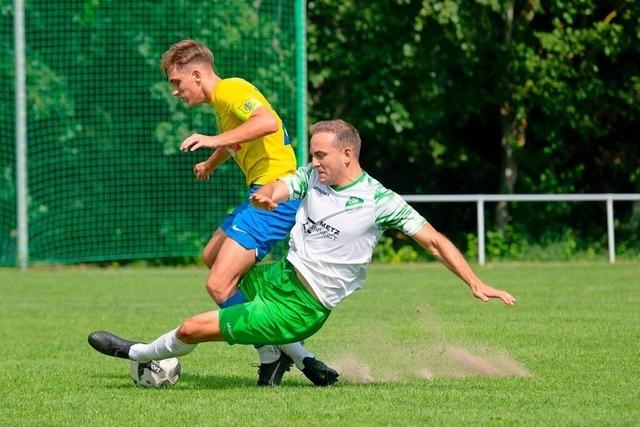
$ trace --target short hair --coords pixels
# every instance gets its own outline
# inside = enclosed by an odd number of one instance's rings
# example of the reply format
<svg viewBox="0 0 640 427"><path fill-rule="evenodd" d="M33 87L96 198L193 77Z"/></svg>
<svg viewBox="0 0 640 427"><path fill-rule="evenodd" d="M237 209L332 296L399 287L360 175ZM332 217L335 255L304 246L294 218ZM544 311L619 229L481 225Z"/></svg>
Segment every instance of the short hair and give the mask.
<svg viewBox="0 0 640 427"><path fill-rule="evenodd" d="M172 45L163 55L161 59L161 68L166 74L170 68L176 65L180 68L185 65L196 62L201 62L209 66L214 70L214 61L212 52L207 46L194 40L186 39Z"/></svg>
<svg viewBox="0 0 640 427"><path fill-rule="evenodd" d="M310 126L310 134L312 136L318 133L325 132L334 134L336 137L335 141L338 148L343 149L348 147L352 149L355 156L358 160L361 146L361 139L356 128L350 124L340 119L334 119L336 120L320 121Z"/></svg>

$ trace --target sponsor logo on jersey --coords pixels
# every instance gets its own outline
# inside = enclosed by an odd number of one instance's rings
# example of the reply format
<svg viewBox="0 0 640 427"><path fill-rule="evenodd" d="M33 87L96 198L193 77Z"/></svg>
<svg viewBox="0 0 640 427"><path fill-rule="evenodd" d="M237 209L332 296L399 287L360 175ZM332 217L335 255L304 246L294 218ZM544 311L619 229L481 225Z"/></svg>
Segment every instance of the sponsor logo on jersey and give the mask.
<svg viewBox="0 0 640 427"><path fill-rule="evenodd" d="M364 205L364 201L363 199L358 197L352 196L347 200L345 204L345 208L346 212L351 213L355 212L361 209Z"/></svg>
<svg viewBox="0 0 640 427"><path fill-rule="evenodd" d="M332 240L336 240L340 235L341 231L337 229L322 221L315 221L308 217L307 216L307 221L303 225L303 231L307 234L317 233L328 239Z"/></svg>
<svg viewBox="0 0 640 427"><path fill-rule="evenodd" d="M321 194L327 196L330 194L328 192L317 185L314 185L313 188L315 190Z"/></svg>

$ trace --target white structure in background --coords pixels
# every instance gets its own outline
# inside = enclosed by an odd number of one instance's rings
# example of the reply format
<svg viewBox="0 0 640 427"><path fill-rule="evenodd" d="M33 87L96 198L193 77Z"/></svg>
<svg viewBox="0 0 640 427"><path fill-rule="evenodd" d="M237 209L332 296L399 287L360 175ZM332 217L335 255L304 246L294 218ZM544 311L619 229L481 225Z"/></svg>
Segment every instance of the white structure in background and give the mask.
<svg viewBox="0 0 640 427"><path fill-rule="evenodd" d="M485 265L485 230L484 207L484 202L499 202L503 201L514 202L584 201L602 201L606 202L607 214L607 228L609 261L615 264L615 249L614 218L613 201L640 201L640 194L624 194L523 194L455 195L403 195L402 197L408 202L476 202L477 208L478 260L480 265Z"/></svg>

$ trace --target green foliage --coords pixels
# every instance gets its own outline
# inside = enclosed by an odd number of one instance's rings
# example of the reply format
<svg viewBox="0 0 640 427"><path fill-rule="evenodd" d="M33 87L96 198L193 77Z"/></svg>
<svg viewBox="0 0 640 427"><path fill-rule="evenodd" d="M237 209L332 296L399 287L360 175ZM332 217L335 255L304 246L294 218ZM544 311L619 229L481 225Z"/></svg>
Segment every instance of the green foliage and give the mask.
<svg viewBox="0 0 640 427"><path fill-rule="evenodd" d="M509 230L499 230L493 231L489 230L486 234L486 252L488 257L494 259L499 259L510 255L513 256L518 254L519 250L518 246L514 242L507 238Z"/></svg>
<svg viewBox="0 0 640 427"><path fill-rule="evenodd" d="M572 228L565 228L559 236L554 232L545 233L541 238L536 240L529 234L519 232L508 226L505 230L487 230L485 241L485 256L488 261L510 260L547 261L592 260L598 259L602 260L607 258L607 248L604 241L587 241L576 234ZM476 234L468 233L467 238L467 243L465 255L470 261L478 258L478 244ZM624 258L634 258L634 252L624 245L618 245L617 254Z"/></svg>
<svg viewBox="0 0 640 427"><path fill-rule="evenodd" d="M640 202L635 202L632 206L629 221L624 221L616 220L615 223L617 244L616 245L616 250L617 254L623 257L634 258L640 257L640 249L636 243L640 241Z"/></svg>
<svg viewBox="0 0 640 427"><path fill-rule="evenodd" d="M478 249L478 238L476 234L472 233L467 233L465 237L466 237L466 250L463 250L467 260L474 260L478 259L479 252Z"/></svg>
<svg viewBox="0 0 640 427"><path fill-rule="evenodd" d="M328 0L309 0L308 4L309 122L338 116L356 124L363 137L362 163L370 173L399 194L492 193L511 190L505 183L505 154L512 154L516 178L512 191L523 193L569 193L640 192L640 145L637 140L640 117L640 3L634 1L556 0L547 2L535 1L457 0L366 2ZM26 1L30 220L32 259L69 262L116 257L194 256L195 247L208 237L230 206L244 198L242 177L230 162L207 183L194 183L189 171L207 153L179 154L175 147L190 132L215 132L215 125L207 109L188 110L173 97L157 63L161 54L171 43L190 36L211 45L220 75L246 77L265 93L294 135L295 113L294 25L291 2L234 0L222 2L88 0L77 2ZM513 257L529 248L577 240L556 254L598 252L602 246L601 210L577 204L560 203L535 209L510 203L511 228L487 236L493 257ZM0 168L0 264L13 264L15 257L15 205L14 88L10 83L0 98ZM640 228L633 205L616 206L617 240L621 253L638 254ZM6 54L0 61L0 79L13 83L12 1L0 0L0 46ZM428 218L435 224L453 224L458 242L475 226L475 218L460 211L449 214L436 210ZM403 244L382 242L378 254L389 259L411 259L412 254L396 255ZM159 241L149 239L162 229ZM566 229L576 230L568 239Z"/></svg>
<svg viewBox="0 0 640 427"><path fill-rule="evenodd" d="M495 193L505 190L503 157L507 149L512 150L517 169L514 193L567 193L640 192L640 144L636 143L640 118L640 33L638 25L640 2L598 2L592 0L505 2L490 1L370 2L315 0L309 2L310 35L309 41L311 120L339 116L357 125L364 139L362 160L367 170L400 194ZM564 204L563 218L553 217L556 240L563 240L563 228L578 227L580 236L589 241L600 239L600 216L584 216L581 204ZM557 206L535 210L510 205L510 217L518 217L518 232L533 236ZM461 214L446 215L434 211L429 219L436 224L452 224L466 231L475 228L475 218ZM622 225L628 223L632 211L625 206L615 212ZM510 250L494 235L496 256ZM637 248L639 240L626 239L620 242ZM504 133L508 128L520 129L521 133ZM513 21L507 19L513 6Z"/></svg>
<svg viewBox="0 0 640 427"><path fill-rule="evenodd" d="M408 243L403 245L398 245L397 250L394 246L394 242L392 238L387 236L383 236L378 243L374 250L372 257L373 260L381 262L394 264L406 262L415 262L420 256L412 244Z"/></svg>

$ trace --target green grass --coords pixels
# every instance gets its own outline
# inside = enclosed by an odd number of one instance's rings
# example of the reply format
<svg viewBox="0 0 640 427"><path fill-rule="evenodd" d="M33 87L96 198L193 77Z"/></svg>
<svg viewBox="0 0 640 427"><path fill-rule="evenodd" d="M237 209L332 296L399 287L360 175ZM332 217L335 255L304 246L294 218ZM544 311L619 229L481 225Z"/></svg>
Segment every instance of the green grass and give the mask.
<svg viewBox="0 0 640 427"><path fill-rule="evenodd" d="M372 265L365 289L348 298L332 315L323 330L306 342L320 358L342 368L343 376L338 386L326 389L313 388L298 371L288 373L279 389L257 389L253 349L217 343L200 345L193 353L182 358L183 376L173 389L151 390L134 388L128 375L128 362L99 355L86 344L87 333L97 329L110 330L130 338L148 340L178 325L185 317L214 307L204 290L204 269L100 269L82 268L36 269L26 272L0 268L0 414L1 425L438 425L637 425L640 419L640 263L626 262L614 265L587 263L496 264L476 269L487 282L513 292L519 303L511 309L495 302L485 305L476 300L457 279L438 264ZM483 375L477 366L455 357L469 353L496 372L516 374L500 377ZM426 369L433 378L424 379Z"/></svg>

